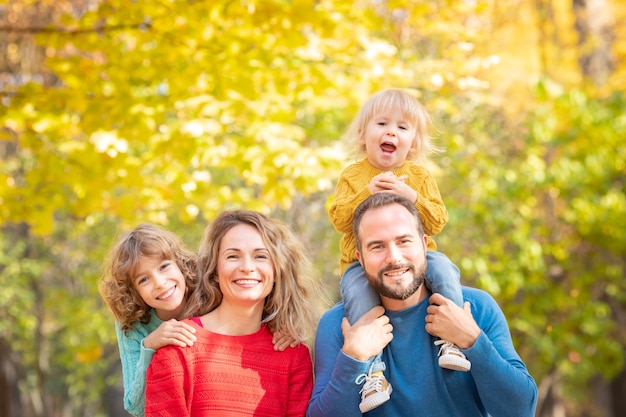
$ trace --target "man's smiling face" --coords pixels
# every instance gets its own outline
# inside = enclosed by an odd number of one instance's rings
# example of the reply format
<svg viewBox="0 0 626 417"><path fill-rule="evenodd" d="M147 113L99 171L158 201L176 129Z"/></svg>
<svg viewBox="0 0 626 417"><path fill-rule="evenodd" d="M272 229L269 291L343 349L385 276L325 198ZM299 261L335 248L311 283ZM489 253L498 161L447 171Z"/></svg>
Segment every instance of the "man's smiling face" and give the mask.
<svg viewBox="0 0 626 417"><path fill-rule="evenodd" d="M426 268L426 237L420 237L417 228L416 221L406 209L397 203L367 211L363 216L359 228L359 235L362 246L356 255L363 266L371 286L384 298L399 309L414 304L421 294L420 288L424 280ZM401 302L396 304L394 300Z"/></svg>

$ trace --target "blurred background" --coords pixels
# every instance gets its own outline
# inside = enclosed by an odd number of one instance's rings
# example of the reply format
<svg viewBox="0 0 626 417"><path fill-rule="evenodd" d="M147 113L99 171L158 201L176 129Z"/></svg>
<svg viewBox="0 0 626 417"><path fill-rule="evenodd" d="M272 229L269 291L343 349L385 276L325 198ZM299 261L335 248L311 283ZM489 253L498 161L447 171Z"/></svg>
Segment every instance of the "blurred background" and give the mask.
<svg viewBox="0 0 626 417"><path fill-rule="evenodd" d="M360 106L372 93L387 87L413 87L437 124L436 144L445 150L429 161L451 218L437 240L439 248L461 268L463 284L485 289L495 297L508 318L514 342L539 387L538 417L620 417L626 415L626 279L626 114L626 3L616 0L336 0L186 0L4 0L0 8L0 417L123 416L120 367L112 316L96 291L102 260L118 234L148 220L178 233L195 249L204 228L221 209L246 207L286 220L307 245L326 292L320 298L320 313L338 299L339 236L325 214L340 172L350 160L340 137Z"/></svg>

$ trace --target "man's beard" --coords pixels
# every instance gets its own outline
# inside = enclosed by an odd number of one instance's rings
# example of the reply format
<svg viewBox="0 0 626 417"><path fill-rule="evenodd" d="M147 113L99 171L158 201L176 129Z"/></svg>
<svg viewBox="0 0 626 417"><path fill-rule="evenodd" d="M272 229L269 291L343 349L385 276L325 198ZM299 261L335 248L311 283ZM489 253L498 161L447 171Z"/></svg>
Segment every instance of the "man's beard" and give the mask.
<svg viewBox="0 0 626 417"><path fill-rule="evenodd" d="M375 278L371 275L367 274L371 285L380 296L397 300L405 300L415 293L424 282L426 273L426 268L425 264L421 266L419 270L416 270L416 266L413 264L400 264L396 265L391 265L380 270ZM405 287L390 287L385 285L383 275L386 272L401 269L407 269L413 274L413 280Z"/></svg>

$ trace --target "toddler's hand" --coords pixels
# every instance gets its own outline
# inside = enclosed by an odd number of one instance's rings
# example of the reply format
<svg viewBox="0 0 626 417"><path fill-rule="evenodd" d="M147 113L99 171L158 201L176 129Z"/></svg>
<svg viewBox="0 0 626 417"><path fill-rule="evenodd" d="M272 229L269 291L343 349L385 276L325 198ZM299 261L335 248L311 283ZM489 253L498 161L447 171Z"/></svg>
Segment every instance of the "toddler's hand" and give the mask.
<svg viewBox="0 0 626 417"><path fill-rule="evenodd" d="M417 192L414 190L405 182L408 177L407 175L396 176L391 172L384 172L372 178L369 184L370 192L373 194L381 192L391 192L403 196L413 203L417 203L418 196Z"/></svg>
<svg viewBox="0 0 626 417"><path fill-rule="evenodd" d="M371 193L374 194L378 192L390 191L389 186L390 183L397 181L398 177L396 177L391 171L387 171L379 174L373 177L370 181L368 187Z"/></svg>

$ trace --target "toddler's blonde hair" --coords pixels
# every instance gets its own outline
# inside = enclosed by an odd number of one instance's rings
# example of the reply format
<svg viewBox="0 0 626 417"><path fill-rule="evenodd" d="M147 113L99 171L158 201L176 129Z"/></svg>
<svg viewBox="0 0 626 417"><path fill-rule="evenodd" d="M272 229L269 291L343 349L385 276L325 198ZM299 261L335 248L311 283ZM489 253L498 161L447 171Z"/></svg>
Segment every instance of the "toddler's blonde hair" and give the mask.
<svg viewBox="0 0 626 417"><path fill-rule="evenodd" d="M360 139L365 132L367 125L376 115L398 109L402 112L404 118L416 128L416 135L414 139L415 151L409 153L407 159L417 163L424 163L430 155L440 152L433 142L432 132L435 128L430 116L424 106L420 103L414 90L406 89L392 88L378 92L369 98L359 111L351 123L344 136L345 141L353 151L354 157L359 158L366 154L365 145L360 143Z"/></svg>

